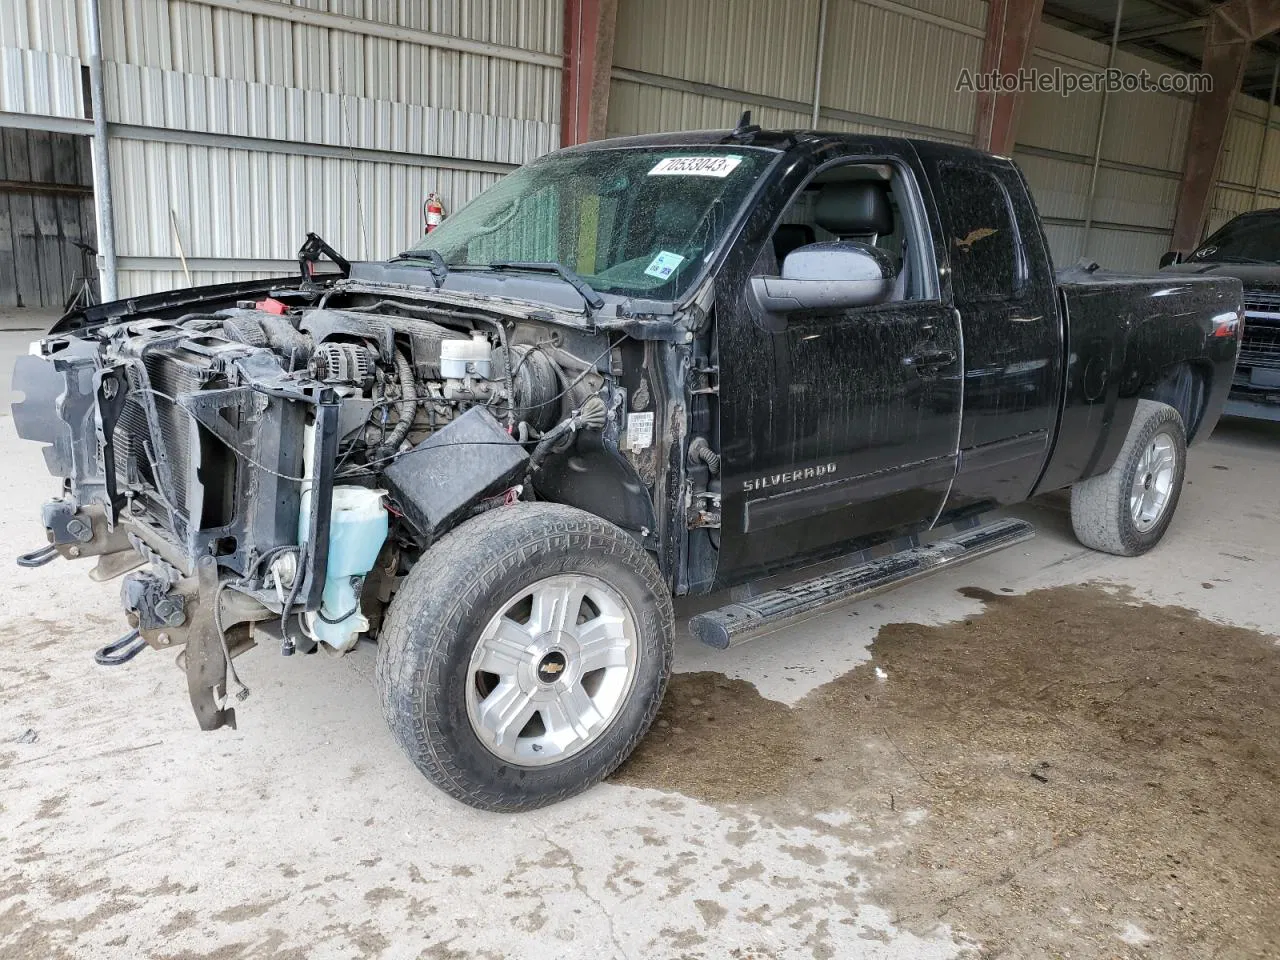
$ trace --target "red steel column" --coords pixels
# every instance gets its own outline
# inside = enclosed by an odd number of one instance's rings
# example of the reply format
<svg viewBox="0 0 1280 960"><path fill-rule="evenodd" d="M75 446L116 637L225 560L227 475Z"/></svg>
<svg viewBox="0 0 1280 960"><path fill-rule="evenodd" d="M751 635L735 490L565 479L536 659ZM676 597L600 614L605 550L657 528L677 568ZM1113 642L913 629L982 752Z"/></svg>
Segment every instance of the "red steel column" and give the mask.
<svg viewBox="0 0 1280 960"><path fill-rule="evenodd" d="M1183 175L1174 222L1171 249L1186 253L1198 246L1206 221L1216 183L1216 174L1235 97L1240 88L1252 41L1280 28L1280 0L1229 0L1212 10L1206 29L1202 71L1212 78L1212 90L1197 95L1193 110L1186 149Z"/></svg>
<svg viewBox="0 0 1280 960"><path fill-rule="evenodd" d="M605 137L618 0L565 0L564 15L564 64L562 76L561 137L562 147Z"/></svg>
<svg viewBox="0 0 1280 960"><path fill-rule="evenodd" d="M990 0L981 68L982 73L1016 74L1029 65L1036 30L1041 18L1043 0ZM974 139L976 147L1001 155L1009 155L1013 148L1020 95L1015 93L978 92Z"/></svg>

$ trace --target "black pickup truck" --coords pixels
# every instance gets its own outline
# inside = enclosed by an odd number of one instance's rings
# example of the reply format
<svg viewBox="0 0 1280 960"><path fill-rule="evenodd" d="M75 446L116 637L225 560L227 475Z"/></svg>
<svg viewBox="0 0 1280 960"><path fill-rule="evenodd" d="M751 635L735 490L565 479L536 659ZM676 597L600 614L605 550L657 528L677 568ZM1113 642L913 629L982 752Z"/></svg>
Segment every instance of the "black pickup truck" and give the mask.
<svg viewBox="0 0 1280 960"><path fill-rule="evenodd" d="M1167 253L1159 262L1163 270L1179 276L1206 276L1233 277L1240 280L1244 289L1245 320L1240 355L1224 412L1229 415L1280 421L1280 209L1268 209L1243 214L1224 224L1184 260L1174 251Z"/></svg>
<svg viewBox="0 0 1280 960"><path fill-rule="evenodd" d="M454 797L487 810L531 809L580 791L617 768L654 720L672 664L674 597L765 581L750 597L695 616L692 631L720 648L826 608L1025 540L1034 531L1020 519L979 519L988 510L1070 486L1072 523L1083 544L1117 554L1141 554L1164 536L1182 489L1187 443L1212 431L1230 386L1243 318L1239 280L1185 276L1121 277L1078 266L1056 276L1024 177L1011 161L943 144L854 135L764 131L746 121L734 130L617 139L561 151L511 174L391 262L347 263L313 234L300 252L301 277L176 291L70 313L15 369L15 422L21 436L41 443L61 490L42 512L49 543L20 562L98 556L95 579L121 576L124 607L143 644L182 650L191 701L204 729L234 722L233 700L246 694L233 660L255 644L299 654L377 639L377 677L388 725L419 770Z"/></svg>

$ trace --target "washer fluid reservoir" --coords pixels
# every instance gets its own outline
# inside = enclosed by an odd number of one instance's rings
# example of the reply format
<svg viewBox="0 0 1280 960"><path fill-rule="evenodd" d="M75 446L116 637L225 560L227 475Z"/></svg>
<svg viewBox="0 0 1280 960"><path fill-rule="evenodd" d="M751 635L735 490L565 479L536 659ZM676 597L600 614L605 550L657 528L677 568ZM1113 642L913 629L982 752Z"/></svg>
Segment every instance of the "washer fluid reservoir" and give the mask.
<svg viewBox="0 0 1280 960"><path fill-rule="evenodd" d="M369 628L369 622L360 609L359 599L365 578L373 566L388 534L388 513L383 503L384 491L355 486L335 486L333 490L326 575L320 611L305 614L308 629L313 638L338 652L346 652L356 645L359 634ZM311 490L304 491L300 521L299 542L305 542Z"/></svg>

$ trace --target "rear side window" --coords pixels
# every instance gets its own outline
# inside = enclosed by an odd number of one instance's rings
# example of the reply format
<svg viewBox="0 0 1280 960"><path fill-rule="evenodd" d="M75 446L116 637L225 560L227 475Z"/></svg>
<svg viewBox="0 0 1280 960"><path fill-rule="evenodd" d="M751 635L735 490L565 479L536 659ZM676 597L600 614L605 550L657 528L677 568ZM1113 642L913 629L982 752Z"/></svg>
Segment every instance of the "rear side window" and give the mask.
<svg viewBox="0 0 1280 960"><path fill-rule="evenodd" d="M946 224L949 253L957 296L963 300L1009 299L1017 296L1025 280L1025 267L1011 203L1006 189L994 175L987 170L947 165L941 169L942 206Z"/></svg>

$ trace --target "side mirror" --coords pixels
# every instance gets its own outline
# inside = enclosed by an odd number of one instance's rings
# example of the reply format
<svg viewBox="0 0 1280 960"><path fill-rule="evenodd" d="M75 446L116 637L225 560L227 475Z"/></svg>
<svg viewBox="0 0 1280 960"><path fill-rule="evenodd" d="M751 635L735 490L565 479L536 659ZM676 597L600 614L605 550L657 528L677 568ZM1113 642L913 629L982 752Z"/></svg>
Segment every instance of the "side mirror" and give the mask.
<svg viewBox="0 0 1280 960"><path fill-rule="evenodd" d="M795 250L784 259L781 277L752 277L751 282L753 293L761 309L770 313L784 313L807 309L840 309L878 304L887 301L892 295L896 270L886 253L872 246L855 242L823 242L806 245Z"/></svg>
<svg viewBox="0 0 1280 960"><path fill-rule="evenodd" d="M1160 268L1182 263L1183 259L1181 252L1171 250L1162 255L1159 261Z"/></svg>

